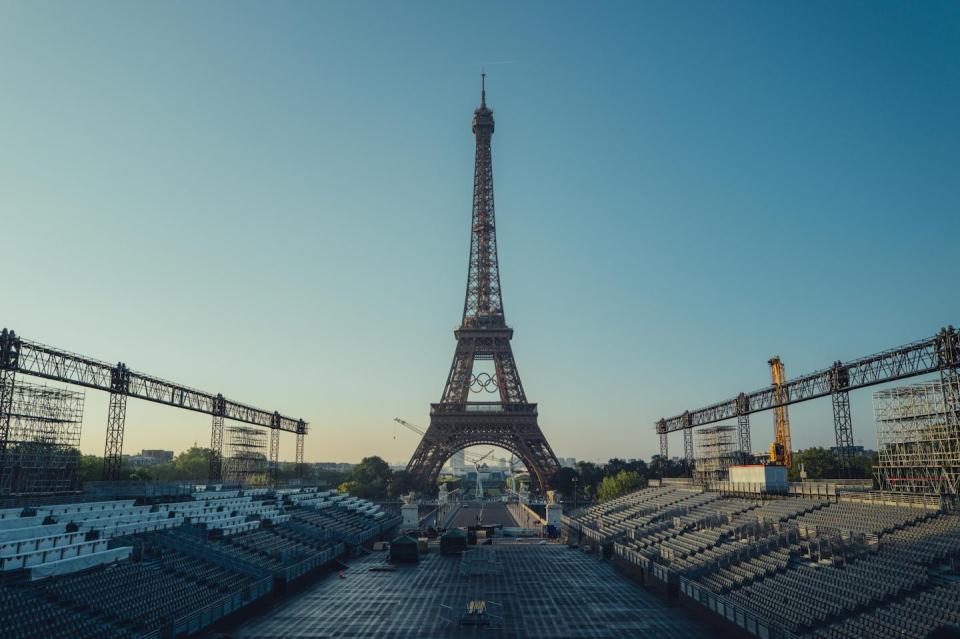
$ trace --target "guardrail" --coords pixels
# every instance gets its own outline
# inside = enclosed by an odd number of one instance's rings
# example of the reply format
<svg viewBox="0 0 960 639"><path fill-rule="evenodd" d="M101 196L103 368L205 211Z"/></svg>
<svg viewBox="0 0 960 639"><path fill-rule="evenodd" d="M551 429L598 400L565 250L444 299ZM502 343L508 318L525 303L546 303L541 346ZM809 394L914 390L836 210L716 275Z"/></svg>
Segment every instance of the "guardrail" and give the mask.
<svg viewBox="0 0 960 639"><path fill-rule="evenodd" d="M795 635L777 624L746 609L717 594L701 585L680 576L679 580L681 593L751 634L762 639L798 639Z"/></svg>
<svg viewBox="0 0 960 639"><path fill-rule="evenodd" d="M211 562L237 572L259 579L266 577L270 575L268 571L244 560L214 552L203 543L189 538L188 533L180 534L163 534L156 536L159 544Z"/></svg>

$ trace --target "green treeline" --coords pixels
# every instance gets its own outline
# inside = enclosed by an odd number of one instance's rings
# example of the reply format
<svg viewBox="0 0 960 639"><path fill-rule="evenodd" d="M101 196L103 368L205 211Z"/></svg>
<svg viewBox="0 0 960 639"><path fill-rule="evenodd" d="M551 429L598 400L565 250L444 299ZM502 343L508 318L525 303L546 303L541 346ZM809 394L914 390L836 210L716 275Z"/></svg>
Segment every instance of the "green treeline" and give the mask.
<svg viewBox="0 0 960 639"><path fill-rule="evenodd" d="M650 461L611 459L604 464L582 461L577 463L575 468L561 468L553 478L552 487L566 500L607 500L647 486L650 479L689 476L690 469L684 460L667 460L656 454ZM379 456L365 458L349 472L317 471L313 465L307 464L305 471L307 481L319 481L365 499L396 499L413 489L406 471L395 471ZM136 468L123 465L121 479L154 481L204 480L208 473L209 448L192 447L177 455L168 463ZM836 456L830 449L815 447L796 452L789 475L790 481L800 481L800 465L804 467L808 479L824 479L836 477ZM80 462L80 481L95 481L101 478L103 459L93 455L82 455ZM876 453L871 457L858 455L853 458L852 476L856 478L871 478ZM282 462L278 471L281 481L297 477L294 463ZM451 490L457 487L458 481L442 478Z"/></svg>

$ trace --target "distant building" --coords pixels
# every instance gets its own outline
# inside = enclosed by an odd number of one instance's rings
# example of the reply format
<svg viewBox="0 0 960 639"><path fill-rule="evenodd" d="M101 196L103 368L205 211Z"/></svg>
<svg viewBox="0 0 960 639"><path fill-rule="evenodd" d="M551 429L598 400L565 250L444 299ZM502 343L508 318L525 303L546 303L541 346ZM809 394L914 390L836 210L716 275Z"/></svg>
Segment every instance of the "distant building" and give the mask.
<svg viewBox="0 0 960 639"><path fill-rule="evenodd" d="M315 471L336 472L347 473L352 471L356 464L351 463L333 462L316 462L312 464Z"/></svg>
<svg viewBox="0 0 960 639"><path fill-rule="evenodd" d="M157 460L157 463L168 463L172 461L174 456L174 451L158 449L143 449L140 455L143 457L148 457Z"/></svg>
<svg viewBox="0 0 960 639"><path fill-rule="evenodd" d="M570 468L575 468L577 462L576 458L572 457L559 457L558 461L561 467Z"/></svg>
<svg viewBox="0 0 960 639"><path fill-rule="evenodd" d="M174 456L174 452L165 450L148 450L144 449L137 455L122 455L123 463L131 467L150 467L165 463L171 462Z"/></svg>

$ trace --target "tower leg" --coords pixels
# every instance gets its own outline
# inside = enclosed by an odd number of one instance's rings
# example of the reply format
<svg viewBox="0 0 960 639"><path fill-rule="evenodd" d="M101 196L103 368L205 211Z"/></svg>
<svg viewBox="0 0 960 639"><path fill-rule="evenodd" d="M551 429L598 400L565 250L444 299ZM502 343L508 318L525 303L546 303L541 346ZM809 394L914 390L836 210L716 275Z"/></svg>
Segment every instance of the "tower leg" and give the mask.
<svg viewBox="0 0 960 639"><path fill-rule="evenodd" d="M222 414L214 414L212 419L211 438L211 448L209 460L208 479L211 483L217 483L222 481L223 477L222 458L223 449L224 417Z"/></svg>
<svg viewBox="0 0 960 639"><path fill-rule="evenodd" d="M12 468L8 461L7 452L10 433L10 428L15 379L15 370L0 369L0 494L8 490L8 482L12 480Z"/></svg>
<svg viewBox="0 0 960 639"><path fill-rule="evenodd" d="M956 471L956 460L960 458L960 369L956 368L941 369L941 385L944 403L947 441L949 441L947 453L946 457L951 461L943 464L952 466L949 470L941 469L940 475L943 479L940 493L946 493L956 501L960 496L960 478Z"/></svg>
<svg viewBox="0 0 960 639"><path fill-rule="evenodd" d="M738 430L739 448L745 461L749 462L752 452L752 445L750 427L750 418L749 414L738 415Z"/></svg>
<svg viewBox="0 0 960 639"><path fill-rule="evenodd" d="M270 478L274 486L278 485L279 481L279 444L280 430L275 428L270 431L270 448L269 452L270 456Z"/></svg>
<svg viewBox="0 0 960 639"><path fill-rule="evenodd" d="M304 461L304 449L305 427L302 421L301 421L296 434L296 472L297 478L301 480L304 479L305 474Z"/></svg>
<svg viewBox="0 0 960 639"><path fill-rule="evenodd" d="M960 369L954 368L941 369L941 386L948 429L953 433L960 433Z"/></svg>
<svg viewBox="0 0 960 639"><path fill-rule="evenodd" d="M832 392L833 413L837 453L837 470L839 478L849 478L851 474L853 447L853 435L849 396L849 391Z"/></svg>
<svg viewBox="0 0 960 639"><path fill-rule="evenodd" d="M102 479L106 481L119 481L122 459L122 453L127 397L126 393L116 392L110 392L107 427Z"/></svg>

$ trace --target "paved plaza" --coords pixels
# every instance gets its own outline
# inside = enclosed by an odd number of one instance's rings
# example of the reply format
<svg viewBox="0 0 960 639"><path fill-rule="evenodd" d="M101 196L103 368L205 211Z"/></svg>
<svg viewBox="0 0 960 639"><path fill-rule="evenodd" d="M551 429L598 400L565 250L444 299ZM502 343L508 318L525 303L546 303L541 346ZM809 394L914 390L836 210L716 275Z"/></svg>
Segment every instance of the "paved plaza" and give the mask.
<svg viewBox="0 0 960 639"><path fill-rule="evenodd" d="M657 639L710 637L714 635L684 610L668 606L663 600L624 577L608 563L561 545L499 544L470 551L472 560L441 556L434 546L418 565L400 566L396 572L375 572L368 569L386 563L386 553L374 553L351 563L340 579L336 574L323 578L315 585L230 632L230 636L251 639L278 639L282 637L380 637L384 638L481 636L488 638L606 638L653 637ZM459 618L471 600L487 601L490 625L477 627L459 625Z"/></svg>

